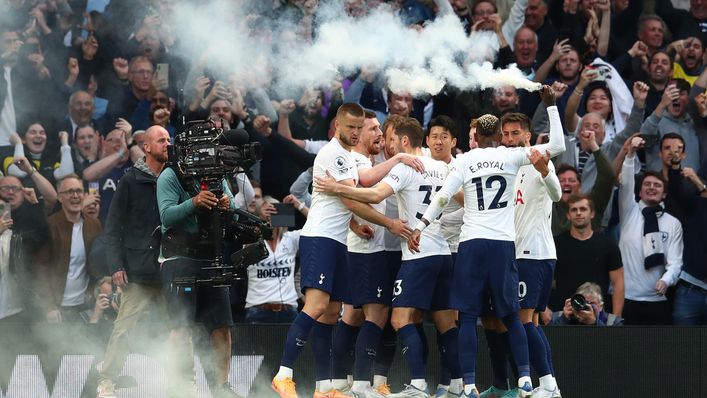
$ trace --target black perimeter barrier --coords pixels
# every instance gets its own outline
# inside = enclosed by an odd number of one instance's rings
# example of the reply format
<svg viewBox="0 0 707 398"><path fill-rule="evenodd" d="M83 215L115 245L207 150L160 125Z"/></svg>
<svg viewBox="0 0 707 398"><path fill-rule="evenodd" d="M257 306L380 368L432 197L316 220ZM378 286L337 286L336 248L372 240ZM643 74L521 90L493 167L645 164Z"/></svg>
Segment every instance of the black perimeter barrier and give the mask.
<svg viewBox="0 0 707 398"><path fill-rule="evenodd" d="M707 327L590 327L569 326L544 328L552 347L557 380L565 398L599 397L707 397ZM75 398L94 397L99 367L111 326L60 325L0 323L0 398ZM277 398L270 388L271 379L277 370L288 325L242 325L233 328L234 345L230 381L239 394L250 397ZM118 398L164 398L166 378L164 367L166 331L162 324L146 324L136 331L136 342L123 370ZM295 367L295 378L300 396L309 397L313 390L314 372L311 351L306 346ZM197 354L196 379L200 398L210 398L209 383L211 372L207 353L200 352L201 343L196 343ZM477 386L486 389L492 378L483 331L479 330L479 350L477 370ZM428 382L434 389L439 363L439 357L434 339L435 332L433 325L425 325L429 341ZM390 375L391 388L396 392L408 377L399 348Z"/></svg>

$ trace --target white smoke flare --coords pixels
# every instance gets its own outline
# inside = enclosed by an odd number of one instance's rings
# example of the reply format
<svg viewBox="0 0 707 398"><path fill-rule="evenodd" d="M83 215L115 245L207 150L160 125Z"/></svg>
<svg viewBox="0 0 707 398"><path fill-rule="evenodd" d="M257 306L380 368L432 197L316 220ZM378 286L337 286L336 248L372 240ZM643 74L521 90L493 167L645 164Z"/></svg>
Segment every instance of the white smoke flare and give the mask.
<svg viewBox="0 0 707 398"><path fill-rule="evenodd" d="M439 16L420 30L405 26L397 15L385 6L374 10L364 17L355 19L346 15L341 2L321 2L316 20L321 22L312 42L302 40L296 33L300 27L297 20L272 20L259 19L257 29L245 25L253 20L244 14L244 10L232 2L217 0L197 6L186 4L177 6L172 26L179 26L180 51L185 52L193 59L204 59L204 44L208 44L208 66L251 85L266 85L272 81L280 94L296 92L304 88L327 86L337 77L351 75L361 68L373 68L379 71L394 92L409 92L415 96L439 93L446 84L461 90L492 88L508 85L527 90L537 90L541 85L527 80L515 66L502 70L494 70L490 63L477 63L479 54L495 54L493 34L475 35L474 41L468 37L456 15L448 13Z"/></svg>

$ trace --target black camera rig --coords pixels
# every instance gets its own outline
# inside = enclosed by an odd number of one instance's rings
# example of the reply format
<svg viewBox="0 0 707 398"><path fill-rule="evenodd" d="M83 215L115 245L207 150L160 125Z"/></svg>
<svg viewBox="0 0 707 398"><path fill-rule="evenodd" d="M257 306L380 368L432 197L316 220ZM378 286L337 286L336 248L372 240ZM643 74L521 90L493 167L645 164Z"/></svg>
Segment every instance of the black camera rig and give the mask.
<svg viewBox="0 0 707 398"><path fill-rule="evenodd" d="M182 289L188 291L195 287L228 286L235 280L239 279L238 272L268 256L264 240L272 238L272 229L268 223L249 213L238 209L223 210L218 207L210 210L202 209L197 210L197 224L200 231L196 234L186 234L168 230L163 237L163 251L167 246L175 254L208 261L208 265L201 268L208 271L208 277L193 277L177 278L172 282L173 288ZM217 127L212 120L189 122L175 137L175 143L169 147L167 166L172 167L179 178L182 186L191 195L197 195L200 191L209 190L219 199L224 191L223 183L228 180L240 169L247 169L261 158L260 143L251 143L247 132L241 129L226 131ZM230 256L231 263L224 262L224 251L226 242L244 246Z"/></svg>

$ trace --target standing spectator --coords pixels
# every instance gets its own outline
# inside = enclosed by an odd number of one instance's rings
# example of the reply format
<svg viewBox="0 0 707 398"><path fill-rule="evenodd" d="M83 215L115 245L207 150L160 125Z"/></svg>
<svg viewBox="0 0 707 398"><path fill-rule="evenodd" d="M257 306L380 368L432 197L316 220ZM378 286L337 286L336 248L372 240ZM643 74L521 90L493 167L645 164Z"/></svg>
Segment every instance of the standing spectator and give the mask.
<svg viewBox="0 0 707 398"><path fill-rule="evenodd" d="M22 290L26 291L26 282L23 277L25 262L19 262L23 260L22 253L18 253L15 249L21 249L17 246L13 247L12 243L13 237L13 232L11 228L13 224L10 204L0 199L0 322L11 321L9 322L22 320L24 314L22 312L26 309L25 301L26 297L22 294Z"/></svg>
<svg viewBox="0 0 707 398"><path fill-rule="evenodd" d="M106 219L111 200L117 188L118 182L128 168L135 162L143 156L142 150L135 145L133 145L131 131L126 132L125 130L115 129L108 134L101 147L101 159L92 164L84 169L82 176L84 180L89 182L89 187L93 183L98 183L97 188L102 200L102 206L100 215L100 219L103 223Z"/></svg>
<svg viewBox="0 0 707 398"><path fill-rule="evenodd" d="M113 64L120 79L127 78L127 85L124 85L110 95L106 119L106 123L110 124L115 122L120 117L125 118L131 125L139 125L141 120L147 120L149 115L149 100L148 95L153 86L153 79L154 67L151 61L146 56L136 56L130 60L129 64L124 61Z"/></svg>
<svg viewBox="0 0 707 398"><path fill-rule="evenodd" d="M621 224L621 236L619 244L621 251L625 274L626 296L623 315L628 325L664 325L671 324L671 307L665 296L667 288L676 284L681 270L683 249L682 229L678 220L664 211L663 202L667 194L665 181L659 172L646 171L638 180L640 188L640 202L635 201L634 161L636 150L646 143L641 137L633 137L629 146L627 155L624 161L620 178L621 186L619 192L619 208Z"/></svg>
<svg viewBox="0 0 707 398"><path fill-rule="evenodd" d="M300 230L288 231L286 227L274 227L272 239L265 242L268 250L268 257L258 263L248 267L248 293L246 299L246 309L245 322L250 323L291 323L297 315L297 305L298 293L295 288L295 262L298 251ZM283 199L283 203L289 203L305 215L308 213L308 208L291 194ZM265 200L270 203L280 203L276 200L267 196Z"/></svg>
<svg viewBox="0 0 707 398"><path fill-rule="evenodd" d="M99 127L96 121L92 119L95 108L95 104L93 96L85 91L76 91L70 96L68 104L68 113L61 122L57 123L59 131L65 131L69 132L69 143L73 145L75 141L78 127L86 125L92 125L94 129Z"/></svg>
<svg viewBox="0 0 707 398"><path fill-rule="evenodd" d="M639 19L638 36L639 41L646 46L646 52L649 56L663 47L664 42L665 44L666 25L663 19L657 15L644 15Z"/></svg>
<svg viewBox="0 0 707 398"><path fill-rule="evenodd" d="M501 86L492 91L492 97L491 102L493 114L500 118L503 115L510 112L515 112L518 110L519 98L516 88L513 86Z"/></svg>
<svg viewBox="0 0 707 398"><path fill-rule="evenodd" d="M130 335L136 324L146 316L150 310L156 307L159 314L165 316L165 304L160 281L159 264L157 260L158 250L153 244L152 233L160 224L158 207L155 192L157 179L167 161L167 148L170 143L169 133L163 127L153 126L146 133L146 138L143 146L146 156L138 160L134 166L121 178L109 209L105 232L106 257L112 260L108 264L109 272L115 285L122 290L121 308L117 318L107 347L99 382L98 391L98 398L115 397L115 384L129 352L130 344Z"/></svg>
<svg viewBox="0 0 707 398"><path fill-rule="evenodd" d="M306 90L292 112L290 103L286 103L288 109L280 109L279 116L279 124L288 123L293 138L303 140L321 140L328 141L329 120L322 116L322 108L324 101L324 93L320 90Z"/></svg>
<svg viewBox="0 0 707 398"><path fill-rule="evenodd" d="M49 229L44 211L38 200L33 188L26 188L18 178L13 176L0 177L0 198L4 201L10 204L10 210L13 221L13 233L20 235L23 242L23 255L28 259L29 263L34 263L36 254L39 248L46 244L51 238Z"/></svg>
<svg viewBox="0 0 707 398"><path fill-rule="evenodd" d="M18 60L18 51L22 42L17 32L4 30L0 30L0 64L3 68L3 77L0 81L0 145L9 145L9 135L17 130L17 119L18 113L15 108L20 105L15 97L19 86L17 82L17 71L15 67Z"/></svg>
<svg viewBox="0 0 707 398"><path fill-rule="evenodd" d="M580 61L580 56L577 50L567 43L568 39L555 43L553 51L545 62L539 67L535 77L535 81L550 85L558 96L558 110L560 114L564 114L569 97L574 94L574 89L578 83L580 74L584 67ZM549 130L549 123L547 119L545 110L542 104L539 103L532 116L532 130L539 133L544 132ZM547 77L552 69L557 74Z"/></svg>
<svg viewBox="0 0 707 398"><path fill-rule="evenodd" d="M664 91L673 74L673 59L666 51L660 50L653 53L648 62L648 77L647 81L649 86L649 90L646 101L645 111L645 115L650 116L654 111L660 102Z"/></svg>
<svg viewBox="0 0 707 398"><path fill-rule="evenodd" d="M632 135L639 130L643 117L645 102L648 91L648 86L640 81L633 84L633 104L629 118L624 128L617 130L614 124L606 117L611 117L611 98L608 89L602 86L596 87L589 92L587 103L587 113L578 121L575 136L566 138L566 144L567 150L560 157L560 161L576 167L582 176L582 192L589 192L596 179L596 171L593 157L591 155L598 150L604 153L608 159L613 160L620 151L626 140ZM571 112L572 103L571 99L566 112ZM571 97L576 97L581 83ZM611 136L609 138L610 130L614 130Z"/></svg>
<svg viewBox="0 0 707 398"><path fill-rule="evenodd" d="M611 24L609 44L608 59L614 59L626 52L637 39L637 31L638 21L644 9L644 1L614 0L611 3Z"/></svg>
<svg viewBox="0 0 707 398"><path fill-rule="evenodd" d="M561 308L565 299L571 295L577 285L587 281L600 285L603 297L612 297L610 308L619 316L622 312L624 301L624 276L620 251L618 247L611 239L593 230L592 223L595 216L594 202L589 195L579 193L571 195L567 201L569 206L566 216L571 225L570 230L555 237L555 241L557 252L557 264L555 270L555 282L551 302L551 306L555 311ZM610 294L610 286L613 286L613 294Z"/></svg>
<svg viewBox="0 0 707 398"><path fill-rule="evenodd" d="M655 5L655 10L657 14L664 18L668 26L673 33L676 39L680 39L695 36L703 43L707 42L707 27L704 22L707 21L707 5L704 1L690 0L690 7L689 11L678 9L674 7L670 0L656 0Z"/></svg>
<svg viewBox="0 0 707 398"><path fill-rule="evenodd" d="M533 31L537 34L538 53L537 57L541 62L549 57L553 44L558 39L558 31L547 16L548 10L548 0L528 0L526 9L525 10L524 25Z"/></svg>
<svg viewBox="0 0 707 398"><path fill-rule="evenodd" d="M99 154L99 148L101 141L98 131L91 125L81 125L76 128L75 142L73 146L73 151L72 158L74 161L74 169L77 175L82 176L85 169L93 163L98 160Z"/></svg>
<svg viewBox="0 0 707 398"><path fill-rule="evenodd" d="M690 84L682 79L673 79L668 85L660 102L654 111L645 121L640 129L642 134L657 136L646 143L646 169L657 171L662 170L659 145L660 138L666 134L672 132L679 134L684 139L686 156L684 166L697 170L701 164L700 150L701 148L695 119L688 113L688 106L690 99Z"/></svg>
<svg viewBox="0 0 707 398"><path fill-rule="evenodd" d="M467 0L450 0L450 3L454 12L459 18L467 34L471 33L471 28L473 24L470 9L470 2Z"/></svg>
<svg viewBox="0 0 707 398"><path fill-rule="evenodd" d="M675 51L675 61L673 67L673 78L686 80L692 86L704 69L703 54L704 56L704 48L702 42L695 37L690 37L685 39L675 41L668 46L668 51Z"/></svg>
<svg viewBox="0 0 707 398"><path fill-rule="evenodd" d="M70 175L59 182L58 187L61 210L49 217L48 221L51 232L51 240L42 246L37 257L36 272L38 281L40 298L46 320L50 322L81 322L80 312L84 310L90 291L87 259L94 239L101 233L101 226L97 220L83 217L81 213L84 196L83 181L77 175Z"/></svg>
<svg viewBox="0 0 707 398"><path fill-rule="evenodd" d="M25 185L37 187L44 198L46 207L52 208L56 201L56 193L53 188L57 182L70 174L74 174L74 166L71 154L71 148L68 143L68 133L64 131L59 132L59 139L61 143L61 149L59 155L47 146L47 135L43 126L38 122L32 122L21 137L16 134L11 135L10 140L14 147L14 155L7 157L3 160L3 171L8 175L13 175L24 180Z"/></svg>
<svg viewBox="0 0 707 398"><path fill-rule="evenodd" d="M680 161L684 155L680 150L684 145L678 135L667 134L663 137L662 154L669 159L664 160L664 170L668 183L668 196L666 200L666 211L676 216L680 220L684 233L683 267L678 280L673 309L673 322L677 325L707 325L707 264L704 260L707 255L707 188L703 180L689 167L681 167Z"/></svg>
<svg viewBox="0 0 707 398"><path fill-rule="evenodd" d="M2 42L0 49L0 63L3 67L4 78L0 78L0 128L0 145L8 145L9 133L17 131L17 127L26 123L30 120L40 118L53 109L55 105L60 102L56 95L56 91L51 83L51 73L44 63L44 57L38 40L34 37L25 37L21 40L18 32L7 32L0 28L0 35ZM15 128L10 130L10 126Z"/></svg>

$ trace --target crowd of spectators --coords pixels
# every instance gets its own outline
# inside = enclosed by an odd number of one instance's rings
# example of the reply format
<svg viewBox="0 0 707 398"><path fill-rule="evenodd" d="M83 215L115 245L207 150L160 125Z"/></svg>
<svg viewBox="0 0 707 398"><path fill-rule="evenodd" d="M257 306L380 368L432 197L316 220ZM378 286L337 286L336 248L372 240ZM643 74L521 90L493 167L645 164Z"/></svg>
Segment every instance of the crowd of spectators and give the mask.
<svg viewBox="0 0 707 398"><path fill-rule="evenodd" d="M0 157L3 176L0 180L0 320L106 321L121 302L107 279L107 258L101 256L101 230L121 175L144 155L142 147L146 128L160 124L173 136L182 116L189 120L212 118L223 129L242 127L262 146L262 161L231 179L237 205L267 219L275 212L276 202L290 203L306 215L312 163L317 152L332 136L332 118L339 104L354 101L375 112L382 124L389 115L413 116L426 127L432 118L443 114L453 119L458 152L469 151L475 143L466 137L474 119L484 113L522 112L532 118L533 142L545 140L549 128L545 110L537 94L506 86L493 89L463 91L450 86L434 96L415 96L386 88L384 74L371 67L284 99L272 83L210 73L208 57L193 60L176 51L180 32L168 23L176 0L0 0L0 65ZM514 62L528 79L555 87L566 136L566 152L555 160L563 194L552 210L558 257L552 303L542 319L547 323L564 323L627 324L707 324L707 189L704 162L707 158L707 53L707 2L679 0L449 0L470 40L489 39L496 46L487 59L500 69ZM247 283L234 286L234 311L246 314L246 320L290 320L297 304L295 271L298 233L280 229L268 243L270 257L246 272ZM317 0L270 0L242 6L243 24L263 18L294 18L297 22L294 40L311 41L317 39ZM344 12L355 19L384 6L413 28L422 29L442 11L439 1L407 0L346 0ZM575 290L595 305L592 317L577 317L567 302ZM258 278L275 279L277 283L264 285Z"/></svg>

